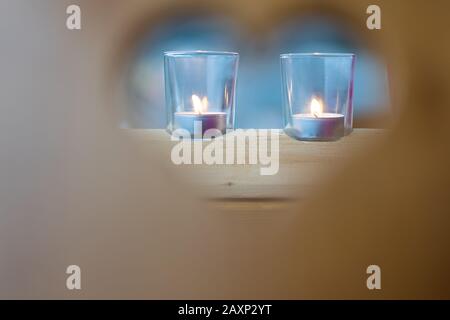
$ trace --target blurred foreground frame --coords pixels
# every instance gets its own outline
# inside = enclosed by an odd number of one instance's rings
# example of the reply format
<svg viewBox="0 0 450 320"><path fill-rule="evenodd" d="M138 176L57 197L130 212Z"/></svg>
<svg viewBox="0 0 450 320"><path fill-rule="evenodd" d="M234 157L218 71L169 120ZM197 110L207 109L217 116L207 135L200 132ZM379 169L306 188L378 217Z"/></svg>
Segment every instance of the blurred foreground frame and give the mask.
<svg viewBox="0 0 450 320"><path fill-rule="evenodd" d="M65 13L64 1L42 1L35 5L43 10L24 10L29 1L9 1L7 10L2 7L2 36L6 60L2 60L2 98L1 137L2 151L1 171L8 179L1 179L0 224L0 298L45 298L252 299L331 299L377 299L450 298L449 199L450 132L446 123L450 118L449 43L441 37L449 27L449 3L444 1L324 1L320 5L338 8L365 26L366 9L371 3L382 7L382 29L372 36L389 63L392 87L392 103L396 118L386 138L367 147L363 154L348 160L335 177L321 183L317 194L285 206L255 212L251 204L230 214L217 208L202 212L194 205L187 205L182 193L173 193L172 181L158 170L158 158L153 152L154 146L124 137L127 133L112 130L111 110L114 103L113 90L102 91L100 83L110 78L105 65L116 52L116 42L127 23L154 3L134 1L79 1L86 21L83 31L75 36L58 29L63 20L55 12ZM82 290L73 293L64 287L66 266L77 263L82 269ZM380 265L382 272L382 289L369 291L366 287L366 267L373 264ZM254 18L263 17L273 8L273 1L254 1ZM32 105L39 110L32 119L27 116ZM76 89L55 91L60 83ZM30 69L39 81L29 79ZM256 205L268 208L269 200ZM25 48L17 39L27 39ZM277 1L280 6L293 2ZM34 42L30 30L36 31ZM46 39L52 45L42 46Z"/></svg>

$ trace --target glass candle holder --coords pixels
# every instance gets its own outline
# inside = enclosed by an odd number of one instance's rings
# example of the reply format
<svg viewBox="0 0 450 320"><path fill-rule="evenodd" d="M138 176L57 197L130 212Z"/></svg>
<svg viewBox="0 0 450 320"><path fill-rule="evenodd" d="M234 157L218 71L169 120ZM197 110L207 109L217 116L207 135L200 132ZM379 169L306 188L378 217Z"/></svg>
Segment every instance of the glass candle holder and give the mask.
<svg viewBox="0 0 450 320"><path fill-rule="evenodd" d="M166 107L167 117L167 128L170 133L177 129L183 129L190 133L192 137L201 138L207 135L214 136L225 134L226 130L234 128L235 105L235 92L239 55L231 52L197 51L173 51L164 53Z"/></svg>
<svg viewBox="0 0 450 320"><path fill-rule="evenodd" d="M327 140L337 140L352 131L353 113L352 103L353 99L353 86L355 58L355 54L344 54L314 53L310 54L295 53L280 55L281 64L284 128L286 133L295 139L316 141Z"/></svg>

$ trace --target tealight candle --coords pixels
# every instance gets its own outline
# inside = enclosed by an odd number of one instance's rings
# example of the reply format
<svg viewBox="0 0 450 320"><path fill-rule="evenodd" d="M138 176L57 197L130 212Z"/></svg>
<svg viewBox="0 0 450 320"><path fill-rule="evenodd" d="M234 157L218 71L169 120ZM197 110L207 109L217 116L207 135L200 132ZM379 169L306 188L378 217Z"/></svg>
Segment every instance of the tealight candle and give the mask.
<svg viewBox="0 0 450 320"><path fill-rule="evenodd" d="M292 128L296 137L296 138L304 140L336 140L344 136L344 115L336 113L323 113L323 105L322 101L316 98L312 98L310 106L310 113L301 113L292 115Z"/></svg>
<svg viewBox="0 0 450 320"><path fill-rule="evenodd" d="M235 112L235 90L239 57L237 53L217 51L173 51L164 53L165 104L166 108L167 130L171 133L176 130L184 129L184 134L189 134L196 139L211 138L234 128Z"/></svg>
<svg viewBox="0 0 450 320"><path fill-rule="evenodd" d="M317 141L337 140L352 131L353 107L353 93L355 58L355 54L339 53L289 53L280 55L282 82L282 90L284 118L284 132L295 139Z"/></svg>
<svg viewBox="0 0 450 320"><path fill-rule="evenodd" d="M194 94L191 99L192 99L192 105L194 111L178 112L174 112L174 126L177 130L179 128L184 129L191 133L192 137L195 134L201 134L201 137L208 129L215 129L219 130L223 135L226 130L226 124L227 114L224 112L208 112L208 101L207 97L203 97L201 100L200 97ZM200 132L195 132L196 126L197 121L197 125L201 125L201 129Z"/></svg>

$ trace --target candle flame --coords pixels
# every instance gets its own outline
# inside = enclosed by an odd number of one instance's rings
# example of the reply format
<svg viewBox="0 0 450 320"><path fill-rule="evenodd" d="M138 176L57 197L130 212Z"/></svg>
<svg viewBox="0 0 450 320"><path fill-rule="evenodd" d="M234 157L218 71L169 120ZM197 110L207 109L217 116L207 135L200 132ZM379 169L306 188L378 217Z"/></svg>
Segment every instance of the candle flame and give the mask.
<svg viewBox="0 0 450 320"><path fill-rule="evenodd" d="M192 94L192 101L193 107L195 112L200 114L208 109L208 100L206 96L201 99L200 98L200 97L194 94L193 96Z"/></svg>
<svg viewBox="0 0 450 320"><path fill-rule="evenodd" d="M322 115L323 109L323 104L321 100L319 99L313 98L311 101L310 107L311 115L312 113L315 117L319 117L321 113Z"/></svg>
<svg viewBox="0 0 450 320"><path fill-rule="evenodd" d="M208 100L206 96L205 97L204 96L202 100L203 106L203 110L205 110L205 112L208 108Z"/></svg>

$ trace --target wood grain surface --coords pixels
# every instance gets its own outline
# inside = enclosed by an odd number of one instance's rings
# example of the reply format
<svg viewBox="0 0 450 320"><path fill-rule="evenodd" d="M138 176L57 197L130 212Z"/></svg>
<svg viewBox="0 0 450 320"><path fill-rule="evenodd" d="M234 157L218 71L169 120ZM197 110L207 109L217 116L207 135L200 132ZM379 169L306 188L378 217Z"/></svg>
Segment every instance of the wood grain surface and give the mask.
<svg viewBox="0 0 450 320"><path fill-rule="evenodd" d="M172 147L179 142L172 141L170 136L165 130L149 129L127 130L127 132L136 137L143 147L158 147L168 166L184 177L188 178L195 188L199 189L209 201L228 211L255 211L279 209L294 198L305 197L312 192L317 192L324 180L329 179L340 170L344 170L346 160L364 153L366 147L386 137L388 131L380 129L356 129L348 136L334 142L307 142L294 140L278 129L277 133L279 140L279 171L276 175L265 176L260 174L261 164L257 164L231 165L176 165L171 162L170 156ZM245 147L247 156L250 148L255 148L247 142ZM203 147L210 143L204 140Z"/></svg>

